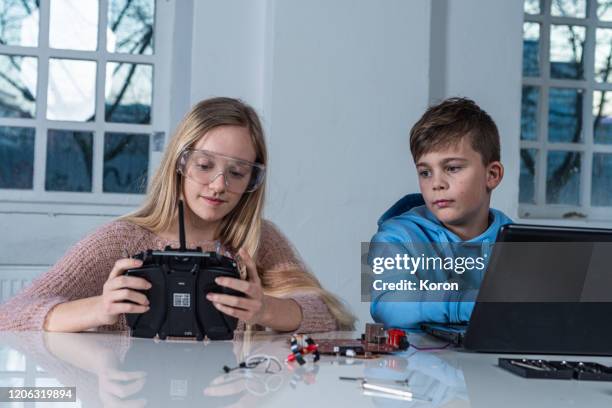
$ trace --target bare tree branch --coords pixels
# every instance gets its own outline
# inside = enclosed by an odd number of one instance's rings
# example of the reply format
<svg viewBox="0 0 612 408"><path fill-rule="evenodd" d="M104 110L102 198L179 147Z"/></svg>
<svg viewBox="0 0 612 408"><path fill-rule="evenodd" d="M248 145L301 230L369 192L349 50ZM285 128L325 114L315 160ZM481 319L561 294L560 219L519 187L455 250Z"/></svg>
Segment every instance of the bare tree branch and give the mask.
<svg viewBox="0 0 612 408"><path fill-rule="evenodd" d="M531 175L535 175L535 162L531 155L529 153L527 149L521 149L520 152L520 156L524 163L526 168Z"/></svg>
<svg viewBox="0 0 612 408"><path fill-rule="evenodd" d="M111 29L114 33L116 31L123 18L125 14L129 8L133 0L127 0L127 1L124 7L119 14L117 20L112 24Z"/></svg>
<svg viewBox="0 0 612 408"><path fill-rule="evenodd" d="M2 78L15 88L16 88L21 95L27 100L32 102L36 101L34 97L27 88L23 88L17 83L7 75L4 72L0 71L0 77Z"/></svg>
<svg viewBox="0 0 612 408"><path fill-rule="evenodd" d="M547 189L547 196L551 196L551 201L557 201L561 190L569 181L572 178L574 169L580 166L580 154L575 152L569 152L565 156L560 166L556 169L548 180ZM569 42L573 53L574 66L576 70L576 78L582 78L584 69L583 65L584 59L584 52L580 52L580 58L578 58L579 48L582 49L584 43L579 38L573 26L568 26L570 34ZM575 99L575 103L573 115L576 115L576 124L571 142L576 143L580 142L580 136L582 131L583 123L582 110L583 112L583 97L577 95ZM558 1L557 3L563 15L565 15L562 5Z"/></svg>
<svg viewBox="0 0 612 408"><path fill-rule="evenodd" d="M594 127L593 125L594 132L599 125L601 121L603 115L603 111L605 103L605 99L606 91L602 89L601 94L601 98L599 106L597 115L594 121ZM603 79L602 77L603 82L607 82L611 68L612 62L612 40L610 43L610 47L606 61L606 66L601 72L603 75Z"/></svg>
<svg viewBox="0 0 612 408"><path fill-rule="evenodd" d="M93 164L93 159L92 154L91 145L89 141L88 135L82 132L74 132L74 139L83 157L85 164L85 170L87 174L88 179L91 180L92 174L91 175L92 168L88 164Z"/></svg>
<svg viewBox="0 0 612 408"><path fill-rule="evenodd" d="M107 110L105 118L108 122L114 112L120 104L130 83L135 71L137 64L131 64L131 66L126 79L115 101L111 107ZM153 28L154 27L150 26L146 36L143 39L142 45L139 51L139 54L142 54L151 41L153 34Z"/></svg>
<svg viewBox="0 0 612 408"><path fill-rule="evenodd" d="M117 144L114 148L104 153L104 161L109 161L113 159L128 145L130 141L129 137L124 137L121 142Z"/></svg>
<svg viewBox="0 0 612 408"><path fill-rule="evenodd" d="M21 2L23 6L26 10L28 15L31 15L32 13L32 11L29 6L27 2L27 0L21 0Z"/></svg>

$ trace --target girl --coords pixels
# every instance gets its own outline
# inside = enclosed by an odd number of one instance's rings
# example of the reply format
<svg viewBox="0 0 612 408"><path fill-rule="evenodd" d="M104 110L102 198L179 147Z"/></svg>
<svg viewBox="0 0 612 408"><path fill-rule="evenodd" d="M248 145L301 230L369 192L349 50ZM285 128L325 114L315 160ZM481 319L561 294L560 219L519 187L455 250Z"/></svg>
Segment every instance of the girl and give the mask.
<svg viewBox="0 0 612 408"><path fill-rule="evenodd" d="M244 293L245 297L209 293L208 298L223 313L236 317L244 324L257 325L280 331L310 332L352 328L355 319L333 295L323 289L315 277L308 272L288 241L271 222L262 219L265 191L265 170L267 155L262 127L256 112L238 99L214 98L199 103L185 116L166 150L142 208L102 227L78 243L49 271L22 292L0 307L0 330L39 330L73 332L92 329L105 330L127 330L125 313L143 313L149 310L149 300L139 290L148 289L151 285L143 278L123 276L126 270L141 266L141 261L127 257L149 249L163 250L167 246L178 247L178 201L182 198L185 203L185 228L188 248L200 247L211 252L220 244L232 251L239 248L238 255L247 272L243 279L219 278L218 284Z"/></svg>

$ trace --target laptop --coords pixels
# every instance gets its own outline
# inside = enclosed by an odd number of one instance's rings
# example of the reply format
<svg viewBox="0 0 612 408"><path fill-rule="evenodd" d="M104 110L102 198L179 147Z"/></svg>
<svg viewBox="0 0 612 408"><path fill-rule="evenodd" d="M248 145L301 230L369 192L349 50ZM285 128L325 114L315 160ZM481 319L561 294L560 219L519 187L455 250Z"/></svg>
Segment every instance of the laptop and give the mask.
<svg viewBox="0 0 612 408"><path fill-rule="evenodd" d="M420 326L424 332L466 349L480 352L596 355L612 355L612 240L612 230L605 229L509 224L500 229L469 323L462 325L448 325L436 323L424 323Z"/></svg>

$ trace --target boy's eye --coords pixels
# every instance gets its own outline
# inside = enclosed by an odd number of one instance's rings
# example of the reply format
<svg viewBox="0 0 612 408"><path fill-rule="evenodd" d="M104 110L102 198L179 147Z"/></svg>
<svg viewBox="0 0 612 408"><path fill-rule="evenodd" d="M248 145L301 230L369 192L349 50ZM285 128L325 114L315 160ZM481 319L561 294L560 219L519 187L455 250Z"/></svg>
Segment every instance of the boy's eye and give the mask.
<svg viewBox="0 0 612 408"><path fill-rule="evenodd" d="M459 171L462 168L459 166L448 166L447 168L447 172L448 171L452 173Z"/></svg>
<svg viewBox="0 0 612 408"><path fill-rule="evenodd" d="M423 177L427 177L431 174L429 170L422 170L418 172L419 176Z"/></svg>

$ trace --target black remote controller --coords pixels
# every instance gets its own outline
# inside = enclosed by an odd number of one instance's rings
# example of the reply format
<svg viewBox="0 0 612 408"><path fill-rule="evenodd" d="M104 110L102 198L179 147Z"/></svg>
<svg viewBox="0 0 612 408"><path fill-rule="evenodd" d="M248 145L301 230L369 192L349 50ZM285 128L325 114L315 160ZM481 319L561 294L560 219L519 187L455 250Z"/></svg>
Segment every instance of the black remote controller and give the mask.
<svg viewBox="0 0 612 408"><path fill-rule="evenodd" d="M125 276L143 277L153 285L149 290L142 291L147 297L150 303L150 309L143 314L134 313L125 315L131 330L131 335L135 337L153 338L157 335L164 340L167 336L186 337L194 337L198 340L203 340L205 335L212 340L228 340L233 338L233 333L237 325L237 319L222 313L205 297L210 292L244 297L243 293L215 284L215 278L222 276L240 279L239 270L235 260L215 252L202 252L201 248L186 251L185 246L182 200L179 204L179 216L181 248L177 249L166 247L164 251L148 250L133 257L143 261L143 265L139 268L127 270Z"/></svg>

